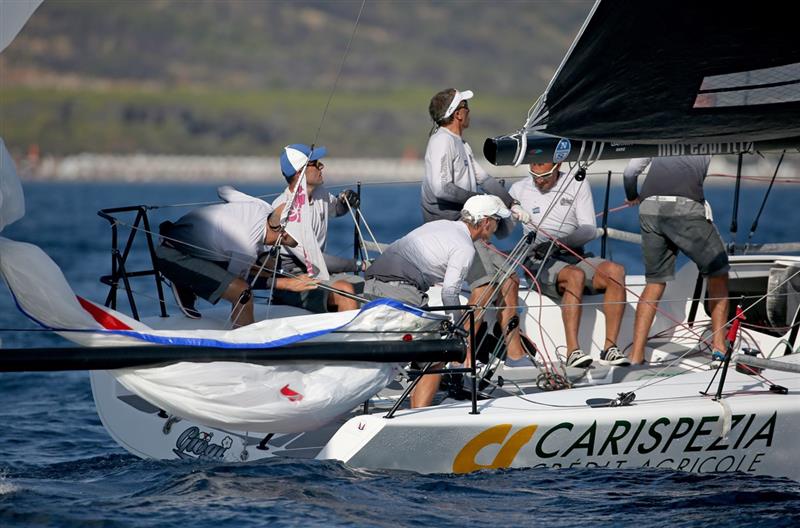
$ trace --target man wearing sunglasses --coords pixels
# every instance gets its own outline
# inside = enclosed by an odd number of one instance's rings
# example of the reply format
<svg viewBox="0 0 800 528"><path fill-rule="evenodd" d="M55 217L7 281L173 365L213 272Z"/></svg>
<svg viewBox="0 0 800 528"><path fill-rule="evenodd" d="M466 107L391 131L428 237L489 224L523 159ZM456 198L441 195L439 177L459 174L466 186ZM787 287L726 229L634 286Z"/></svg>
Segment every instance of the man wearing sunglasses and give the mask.
<svg viewBox="0 0 800 528"><path fill-rule="evenodd" d="M280 218L287 202L293 198L303 172L305 173L308 204L311 213L308 218L303 218L301 222L310 222L310 226L324 261L325 268L332 274L361 271L357 267L354 259L347 259L325 254L329 218L342 216L348 212L348 205L356 209L359 205L358 195L353 191L348 189L336 196L328 192L324 185L323 171L325 166L321 159L327 155L327 149L323 146L313 147L302 144L292 144L284 148L280 157L281 172L288 184L287 189L272 202L276 216ZM318 313L328 311L340 311L358 309L358 303L353 299L320 289L312 292L276 292L273 298L276 303L296 306ZM294 248L283 247L281 251L281 267L286 271L293 274L311 273L305 260L303 249L299 244ZM332 285L336 288L350 294L354 293L354 287L344 275L339 275Z"/></svg>
<svg viewBox="0 0 800 528"><path fill-rule="evenodd" d="M459 219L462 209L469 198L478 195L478 185L488 194L498 197L516 220L526 222L530 220L529 215L512 198L502 184L490 176L477 162L470 146L463 137L463 133L470 125L470 110L468 102L473 96L473 91L449 88L434 95L429 104L429 114L434 123L428 142L425 157L425 173L421 189L421 203L424 222ZM498 319L504 331L507 348L507 366L532 366L523 348L517 327L509 323L516 317L518 301L519 278L514 272L501 284L497 284L497 278L505 274L505 258L486 240L478 240L474 243L476 255L466 279L472 290L469 303L488 305L486 297L489 290L497 289L496 302L503 307L498 313ZM496 233L499 238L507 237L513 229L514 224L509 218L500 222Z"/></svg>
<svg viewBox="0 0 800 528"><path fill-rule="evenodd" d="M531 214L532 222L522 225L525 233L536 232L534 247L525 262L531 273L537 274L542 293L556 300L563 300L561 307L568 354L567 366L587 368L592 362L591 357L582 351L578 338L582 299L585 291L590 294L604 293L605 341L600 357L603 363L624 366L631 364L616 344L625 307L626 293L624 286L625 271L622 265L595 257L577 258L571 252L583 255L583 245L595 238L597 229L593 201L588 182L577 182L571 175L560 172L560 163L534 163L529 166L530 177L515 183L510 189L510 193Z"/></svg>

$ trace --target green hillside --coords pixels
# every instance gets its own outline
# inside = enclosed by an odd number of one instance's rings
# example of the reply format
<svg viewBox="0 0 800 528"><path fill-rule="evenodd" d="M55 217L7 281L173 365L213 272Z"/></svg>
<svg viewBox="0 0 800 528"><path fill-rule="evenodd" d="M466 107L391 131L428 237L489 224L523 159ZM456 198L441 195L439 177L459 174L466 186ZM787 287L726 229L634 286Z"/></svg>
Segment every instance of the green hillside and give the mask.
<svg viewBox="0 0 800 528"><path fill-rule="evenodd" d="M313 141L362 2L344 1L321 2L174 0L130 1L45 0L15 42L0 57L0 133L12 149L20 150L37 143L43 152L59 155L81 152L208 154L272 154L289 141ZM476 91L470 140L477 146L485 136L518 129L530 104L543 89L590 8L590 2L367 1L355 38L318 139L342 156L418 156L424 147L428 128L427 103L433 92L451 85Z"/></svg>

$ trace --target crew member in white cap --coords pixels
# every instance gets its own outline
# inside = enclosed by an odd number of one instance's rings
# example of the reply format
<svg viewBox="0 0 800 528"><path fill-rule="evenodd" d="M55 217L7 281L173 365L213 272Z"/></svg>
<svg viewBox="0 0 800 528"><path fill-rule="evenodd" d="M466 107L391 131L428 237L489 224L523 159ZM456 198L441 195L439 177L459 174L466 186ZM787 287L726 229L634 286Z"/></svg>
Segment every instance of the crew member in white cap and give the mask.
<svg viewBox="0 0 800 528"><path fill-rule="evenodd" d="M429 104L429 113L434 123L433 132L429 139L425 156L425 174L422 185L421 196L423 219L427 222L444 219L451 220L458 219L461 209L470 197L478 195L478 184L485 191L499 198L517 221L525 223L530 222L530 216L511 196L501 183L490 176L476 161L471 146L461 137L470 124L470 109L467 101L473 97L473 92L469 90L461 91L449 88L434 95ZM473 304L484 304L488 288L497 289L504 300L500 318L507 322L516 316L518 302L519 278L514 272L497 288L497 278L504 275L505 259L487 240L479 240L475 242L476 257L466 279L472 290L469 302ZM511 328L503 326L508 350L506 366L532 366L522 347L518 326ZM496 234L500 238L505 238L513 229L514 223L510 219L501 221Z"/></svg>
<svg viewBox="0 0 800 528"><path fill-rule="evenodd" d="M332 273L362 271L357 269L353 259L346 259L324 254L327 236L328 220L331 215L337 217L348 213L348 203L353 209L359 206L358 195L352 190L343 191L338 197L331 194L325 189L323 175L324 163L320 160L327 155L327 149L323 146L313 147L302 144L293 144L284 148L280 158L281 171L288 183L287 189L272 202L277 217L281 216L287 202L292 199L296 187L304 170L311 214L309 219L314 236L323 254L327 270ZM276 303L297 306L315 312L351 310L358 308L358 303L350 298L321 289L299 293L284 291L272 295ZM306 264L287 248L281 250L281 265L284 271L300 274L311 273ZM337 280L331 285L350 294L354 293L354 287L345 280Z"/></svg>
<svg viewBox="0 0 800 528"><path fill-rule="evenodd" d="M460 220L440 220L424 224L389 246L366 271L365 294L370 297L390 297L418 306L427 304L426 292L432 285L442 282L442 303L452 306L461 304L459 294L475 255L474 240L488 241L495 232L500 222L510 217L511 213L498 197L490 195L478 195L468 199L460 213ZM440 380L439 375L429 375L420 380L412 396L412 407L423 407L431 404Z"/></svg>

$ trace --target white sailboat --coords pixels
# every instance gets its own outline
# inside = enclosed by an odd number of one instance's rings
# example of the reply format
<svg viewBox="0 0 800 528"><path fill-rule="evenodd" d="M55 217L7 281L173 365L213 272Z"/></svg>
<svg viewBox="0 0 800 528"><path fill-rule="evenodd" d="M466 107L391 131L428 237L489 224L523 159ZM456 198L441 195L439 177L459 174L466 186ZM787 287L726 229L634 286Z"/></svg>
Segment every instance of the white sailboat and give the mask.
<svg viewBox="0 0 800 528"><path fill-rule="evenodd" d="M370 362L346 366L364 375L340 371L333 377L363 379L355 386L336 384L342 400L307 412L303 405L316 382L305 383L310 372L291 364L275 377L289 376L298 381L260 385L256 400L275 393L282 410L264 408L253 414L245 402L252 395L234 391L241 380L253 381L270 368L241 355L228 372L220 363L179 363L174 367L91 370L92 386L98 413L112 437L130 452L149 459L204 458L241 461L273 456L294 456L341 460L354 467L404 469L422 472L461 472L504 467L655 467L697 472L741 471L800 479L800 449L793 440L800 423L798 355L784 355L796 346L798 322L797 292L789 287L800 273L800 257L735 256L731 260L731 291L773 300L771 313L784 316L772 329L735 334L732 351L748 350L772 361L764 363L766 370L754 375L751 367L713 366L705 349L702 311L705 287L693 264L683 268L664 296L687 301L666 305L653 328L663 336L650 342L648 358L653 367L639 370L605 366L563 372L579 388L544 393L535 383L546 369L496 369L484 389L493 397L477 402L447 402L431 408L385 412L386 401L374 399L371 414L356 413L343 424L335 419L391 382L392 368ZM674 97L662 102L683 131L703 129L705 134L681 136L667 128L666 135L647 135L658 126L641 113L639 127L615 137L613 125L602 120L614 110L591 114L591 127L570 135L576 105L594 104L574 97L606 85L563 84L604 53L598 34L610 34L605 25L632 15L619 5L599 1L546 92L519 133L487 140L487 158L500 164L559 159L584 164L600 158L716 151L734 153L799 144L796 115L799 98L748 107L731 119L731 106L703 107L697 127L677 119L685 99ZM61 274L38 249L4 238L0 247L0 267L21 308L37 321L84 346L171 343L186 345L195 338L263 349L290 335L305 335L310 343L340 345L362 339L364 329L386 342L401 343L403 334L441 345L442 318L390 302L371 306L361 312L310 316L277 311L273 319L244 331L223 329L224 316L203 315L202 323L173 318L139 319L75 297ZM543 348L555 349L565 339L558 309L547 299L524 291L527 304L521 325ZM603 316L590 296L582 318L582 341L602 344ZM748 57L747 69L800 64L800 49L790 40L788 52L762 66ZM737 118L764 114L770 119L755 130L741 128ZM227 386L208 401L204 392L224 374ZM630 342L633 310L628 307L620 342ZM627 286L637 294L644 284L643 277L629 277ZM464 353L455 342L438 347L437 353ZM29 286L42 280L49 286L46 295ZM196 378L186 377L185 369L197 369ZM764 309L752 302L745 311ZM615 71L627 83L636 80ZM673 370L659 370L675 360ZM739 360L754 363L748 353ZM287 407L294 413L278 417ZM781 86L797 87L784 79ZM535 382L520 385L517 378Z"/></svg>

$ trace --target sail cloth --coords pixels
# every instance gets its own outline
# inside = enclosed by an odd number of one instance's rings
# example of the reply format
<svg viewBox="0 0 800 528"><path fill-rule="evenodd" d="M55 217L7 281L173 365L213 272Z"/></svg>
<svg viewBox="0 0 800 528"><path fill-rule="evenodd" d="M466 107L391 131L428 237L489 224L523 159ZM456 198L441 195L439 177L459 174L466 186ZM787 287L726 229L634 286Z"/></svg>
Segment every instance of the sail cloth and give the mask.
<svg viewBox="0 0 800 528"><path fill-rule="evenodd" d="M0 138L0 233L7 226L24 216L25 212L24 196L21 184L16 169L15 165L8 151L2 138Z"/></svg>
<svg viewBox="0 0 800 528"><path fill-rule="evenodd" d="M228 362L205 363L179 363L160 368L115 370L111 373L127 389L169 413L211 427L263 433L291 433L315 430L353 409L383 389L393 379L394 367L390 364L368 363L351 363L344 365L323 365L311 363L302 363L267 366Z"/></svg>
<svg viewBox="0 0 800 528"><path fill-rule="evenodd" d="M0 52L2 52L14 39L43 0L3 0L0 3Z"/></svg>
<svg viewBox="0 0 800 528"><path fill-rule="evenodd" d="M34 321L81 345L96 346L165 344L249 348L266 348L313 340L343 347L356 340L401 339L404 333L428 332L437 337L443 317L427 313L391 300L373 301L358 311L298 316L267 320L233 330L156 330L119 312L77 297L56 264L37 246L0 237L0 274L11 290L19 308ZM271 365L219 361L207 363L179 363L162 367L121 369L110 371L122 385L148 402L177 416L194 420L203 425L243 431L285 433L316 429L355 407L382 389L392 379L393 364L359 362L328 364L317 362L287 362Z"/></svg>
<svg viewBox="0 0 800 528"><path fill-rule="evenodd" d="M339 344L344 337L341 333L351 329L356 334L346 337L351 340L372 340L382 332L399 340L403 332L438 332L444 316L430 313L389 300L378 300L367 304L358 311L306 315L265 320L243 327L231 330L215 328L191 330L180 329L158 330L114 310L77 297L55 262L37 246L0 237L0 274L13 294L17 305L24 314L45 328L55 331L74 342L86 346L105 346L146 345L207 346L221 348L265 348L285 346L312 339L327 340Z"/></svg>
<svg viewBox="0 0 800 528"><path fill-rule="evenodd" d="M733 7L729 2L715 1L691 2L645 2L638 0L603 0L598 2L546 91L541 105L528 122L529 129L568 139L636 143L763 141L800 136L800 39L797 34L797 17L785 15L785 4L767 1L746 9Z"/></svg>

